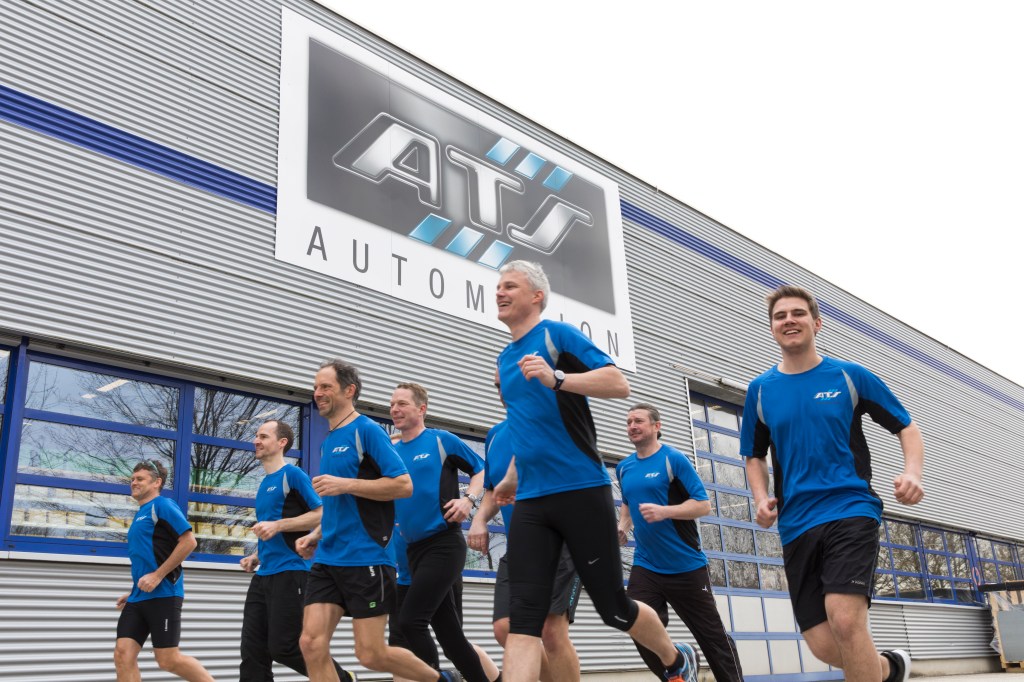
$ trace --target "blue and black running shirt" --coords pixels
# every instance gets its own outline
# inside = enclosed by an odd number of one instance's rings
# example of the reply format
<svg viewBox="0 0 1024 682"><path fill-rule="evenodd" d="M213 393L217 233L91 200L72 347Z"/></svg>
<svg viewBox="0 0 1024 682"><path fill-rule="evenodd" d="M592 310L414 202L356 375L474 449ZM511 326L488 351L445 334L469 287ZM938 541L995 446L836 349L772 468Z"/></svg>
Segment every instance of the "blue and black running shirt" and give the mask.
<svg viewBox="0 0 1024 682"><path fill-rule="evenodd" d="M610 479L598 451L596 430L586 396L550 389L536 379L527 381L517 365L524 356L539 355L552 367L568 374L585 372L614 364L613 360L580 331L569 324L543 319L524 336L508 345L497 358L503 396L506 402L518 477L517 499L529 499L571 490L610 485Z"/></svg>
<svg viewBox="0 0 1024 682"><path fill-rule="evenodd" d="M774 367L755 379L749 386L744 409L740 450L744 457L764 458L771 448L779 530L782 544L786 545L811 528L827 522L856 517L881 518L882 502L870 485L872 474L870 456L862 425L862 416L866 414L893 434L897 434L911 423L911 417L888 387L874 374L858 364L825 357L815 368L799 374L784 374Z"/></svg>
<svg viewBox="0 0 1024 682"><path fill-rule="evenodd" d="M660 574L676 574L696 570L709 563L702 549L696 520L667 519L652 523L647 522L639 510L639 504L650 503L664 506L680 504L689 499L702 501L709 499L706 490L689 458L669 445L662 445L658 451L645 458L639 458L635 452L617 465L616 472L621 487L623 504L627 506L634 525L635 549L634 564Z"/></svg>
<svg viewBox="0 0 1024 682"><path fill-rule="evenodd" d="M502 481L507 473L513 454L510 434L507 421L503 421L490 428L485 441L485 470L484 485L485 489L493 491L494 487ZM514 503L500 507L504 527L509 529L514 508Z"/></svg>
<svg viewBox="0 0 1024 682"><path fill-rule="evenodd" d="M310 479L302 470L291 464L286 464L276 472L266 475L260 484L256 498L256 517L258 522L273 521L300 516L321 506L322 502L313 489ZM295 552L295 541L305 535L305 531L281 532L268 540L258 540L258 555L260 564L256 574L265 576L291 570L308 570L310 563Z"/></svg>
<svg viewBox="0 0 1024 682"><path fill-rule="evenodd" d="M181 565L175 567L153 591L147 593L139 589L138 582L140 578L157 570L173 552L177 545L179 537L192 529L178 506L170 499L159 495L152 500L140 506L128 531L128 552L131 564L133 587L127 601L134 602L167 597L184 597L184 585Z"/></svg>
<svg viewBox="0 0 1024 682"><path fill-rule="evenodd" d="M472 475L484 470L484 461L458 437L446 431L435 429L427 429L409 442L400 441L394 445L413 481L413 496L395 501L402 536L407 543L412 543L432 536L447 529L458 528L459 524L445 521L443 508L451 499L459 499L458 470Z"/></svg>
<svg viewBox="0 0 1024 682"><path fill-rule="evenodd" d="M395 565L386 550L394 530L395 516L393 501L377 501L348 494L323 497L322 538L314 556L314 562L332 566L350 566ZM321 447L321 474L367 480L398 477L408 473L386 433L379 424L361 414L350 424L336 428L328 434Z"/></svg>

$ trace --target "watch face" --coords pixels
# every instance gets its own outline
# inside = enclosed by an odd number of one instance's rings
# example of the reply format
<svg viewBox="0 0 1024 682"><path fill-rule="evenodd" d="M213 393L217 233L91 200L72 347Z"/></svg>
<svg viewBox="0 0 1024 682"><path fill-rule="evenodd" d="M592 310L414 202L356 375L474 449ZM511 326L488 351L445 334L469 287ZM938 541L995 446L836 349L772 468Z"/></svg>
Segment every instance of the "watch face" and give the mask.
<svg viewBox="0 0 1024 682"><path fill-rule="evenodd" d="M555 370L554 372L554 376L556 380L560 380L560 381L565 379L565 375L564 371L560 370Z"/></svg>

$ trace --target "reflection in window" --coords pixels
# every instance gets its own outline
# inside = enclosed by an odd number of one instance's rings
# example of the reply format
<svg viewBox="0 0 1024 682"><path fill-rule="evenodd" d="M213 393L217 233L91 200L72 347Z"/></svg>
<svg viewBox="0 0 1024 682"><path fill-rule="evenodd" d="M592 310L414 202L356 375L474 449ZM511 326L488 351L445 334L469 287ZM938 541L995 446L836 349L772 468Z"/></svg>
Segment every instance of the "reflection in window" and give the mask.
<svg viewBox="0 0 1024 682"><path fill-rule="evenodd" d="M941 554L927 553L926 555L928 572L932 575L946 576L950 575L948 560L946 555Z"/></svg>
<svg viewBox="0 0 1024 682"><path fill-rule="evenodd" d="M922 543L926 550L941 551L945 550L942 532L933 530L922 530Z"/></svg>
<svg viewBox="0 0 1024 682"><path fill-rule="evenodd" d="M711 432L711 451L716 454L737 459L740 459L739 448L740 442L739 437L715 432Z"/></svg>
<svg viewBox="0 0 1024 682"><path fill-rule="evenodd" d="M702 482L706 484L714 482L713 475L712 460L702 457L696 457L696 470Z"/></svg>
<svg viewBox="0 0 1024 682"><path fill-rule="evenodd" d="M726 463L715 461L714 466L716 481L718 484L739 489L746 489L746 482L744 468L740 466L731 465Z"/></svg>
<svg viewBox="0 0 1024 682"><path fill-rule="evenodd" d="M718 495L720 517L743 521L750 521L751 519L749 504L747 497L740 495L722 492L720 491Z"/></svg>
<svg viewBox="0 0 1024 682"><path fill-rule="evenodd" d="M900 571L919 573L921 569L920 556L916 551L896 548L892 548L892 553L894 569Z"/></svg>
<svg viewBox="0 0 1024 682"><path fill-rule="evenodd" d="M754 555L754 535L751 529L732 527L734 526L723 526L722 529L724 537L724 551L729 553Z"/></svg>
<svg viewBox="0 0 1024 682"><path fill-rule="evenodd" d="M879 548L876 566L876 570L891 570L892 566L888 546L880 546Z"/></svg>
<svg viewBox="0 0 1024 682"><path fill-rule="evenodd" d="M995 557L998 561L1003 562L1012 563L1014 559L1013 556L1012 546L1005 543L994 542L993 545L995 552Z"/></svg>
<svg viewBox="0 0 1024 682"><path fill-rule="evenodd" d="M690 396L690 411L691 419L703 421L705 420L704 401L698 397Z"/></svg>
<svg viewBox="0 0 1024 682"><path fill-rule="evenodd" d="M19 473L119 484L127 484L135 465L141 460L158 460L169 470L169 478L164 487L169 489L173 487L173 459L175 443L171 440L35 420L26 419L23 424L18 463Z"/></svg>
<svg viewBox="0 0 1024 682"><path fill-rule="evenodd" d="M112 374L99 373L39 362L30 362L26 399L26 408L154 428L172 430L177 428L179 392L176 387L146 382Z"/></svg>
<svg viewBox="0 0 1024 682"><path fill-rule="evenodd" d="M284 421L292 427L296 434L296 442L292 447L298 447L301 442L301 424L299 407L257 396L246 395L211 389L197 388L195 392L194 425L195 433L232 440L250 442L254 437L256 431L263 422L272 419Z"/></svg>
<svg viewBox="0 0 1024 682"><path fill-rule="evenodd" d="M694 443L695 449L706 452L710 452L710 437L708 431L705 429L699 428L695 428L693 432Z"/></svg>
<svg viewBox="0 0 1024 682"><path fill-rule="evenodd" d="M507 552L507 537L504 533L489 531L489 538L488 553L481 553L471 549L467 550L467 557L465 565L465 570L497 571L499 561ZM464 534L469 533L465 529Z"/></svg>
<svg viewBox="0 0 1024 682"><path fill-rule="evenodd" d="M700 531L702 547L704 551L722 551L723 545L718 524L702 521L700 524Z"/></svg>
<svg viewBox="0 0 1024 682"><path fill-rule="evenodd" d="M188 502L188 519L198 543L196 553L242 556L247 555L256 550L257 539L250 531L256 520L254 507L197 502Z"/></svg>
<svg viewBox="0 0 1024 682"><path fill-rule="evenodd" d="M264 469L251 450L236 448L226 448L198 443L194 443L192 449L190 476L190 492L251 498L255 498L258 487L264 476ZM285 458L286 463L297 464L298 460L294 458Z"/></svg>
<svg viewBox="0 0 1024 682"><path fill-rule="evenodd" d="M887 523L889 531L889 542L896 544L915 546L917 545L914 532L914 527L906 523L888 520Z"/></svg>
<svg viewBox="0 0 1024 682"><path fill-rule="evenodd" d="M726 587L725 563L723 559L709 558L708 568L712 585L715 587Z"/></svg>
<svg viewBox="0 0 1024 682"><path fill-rule="evenodd" d="M711 424L736 431L740 430L735 408L716 404L708 404L708 420Z"/></svg>
<svg viewBox="0 0 1024 682"><path fill-rule="evenodd" d="M758 556L773 558L782 558L783 555L780 536L776 533L760 530L756 532L758 551Z"/></svg>
<svg viewBox="0 0 1024 682"><path fill-rule="evenodd" d="M9 351L0 349L0 404L4 404L7 388L7 379L9 367Z"/></svg>
<svg viewBox="0 0 1024 682"><path fill-rule="evenodd" d="M740 588L757 589L759 584L757 568L757 564L750 562L727 560L729 587Z"/></svg>
<svg viewBox="0 0 1024 682"><path fill-rule="evenodd" d="M896 598L894 576L890 573L877 573L875 583L875 596L885 598Z"/></svg>
<svg viewBox="0 0 1024 682"><path fill-rule="evenodd" d="M14 491L14 499L11 529L12 535L110 542L126 542L127 530L139 506L130 496L43 486L16 485Z"/></svg>
<svg viewBox="0 0 1024 682"><path fill-rule="evenodd" d="M922 600L926 598L921 578L917 576L906 576L896 575L897 590L899 598L907 600Z"/></svg>
<svg viewBox="0 0 1024 682"><path fill-rule="evenodd" d="M713 516L718 516L717 497L716 491L712 490L707 490L707 492L711 506L711 510L710 514Z"/></svg>
<svg viewBox="0 0 1024 682"><path fill-rule="evenodd" d="M762 584L762 589L767 590L784 591L788 591L788 584L783 566L775 564L759 564Z"/></svg>

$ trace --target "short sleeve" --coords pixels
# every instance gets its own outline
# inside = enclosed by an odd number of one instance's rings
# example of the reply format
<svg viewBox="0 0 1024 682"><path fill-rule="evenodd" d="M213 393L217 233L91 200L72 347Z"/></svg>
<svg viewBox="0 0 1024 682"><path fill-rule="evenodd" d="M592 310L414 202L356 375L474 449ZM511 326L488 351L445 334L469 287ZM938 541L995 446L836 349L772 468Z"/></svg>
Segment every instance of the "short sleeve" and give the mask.
<svg viewBox="0 0 1024 682"><path fill-rule="evenodd" d="M892 433L897 434L911 423L911 417L899 400L887 385L877 376L865 368L858 365L851 365L855 377L854 382L858 392L858 397L865 412L869 414L874 421Z"/></svg>
<svg viewBox="0 0 1024 682"><path fill-rule="evenodd" d="M375 423L369 420L366 424L360 427L360 434L364 440L364 453L373 458L384 477L395 478L407 474L408 470L384 430Z"/></svg>
<svg viewBox="0 0 1024 682"><path fill-rule="evenodd" d="M746 458L756 457L765 458L768 452L769 434L767 426L760 420L758 412L758 401L760 393L760 384L755 381L751 383L746 394L740 437L740 455Z"/></svg>
<svg viewBox="0 0 1024 682"><path fill-rule="evenodd" d="M598 369L610 365L614 365L614 360L606 353L598 348L591 339L578 329L568 324L557 324L557 342L560 352L568 353L575 357L590 370Z"/></svg>
<svg viewBox="0 0 1024 682"><path fill-rule="evenodd" d="M289 467L286 473L288 477L290 488L297 491L303 499L310 510L314 510L322 506L322 500L314 491L310 478L301 470L295 467Z"/></svg>
<svg viewBox="0 0 1024 682"><path fill-rule="evenodd" d="M484 470L485 466L484 460L463 441L457 436L445 431L441 431L441 441L448 456L456 458L457 462L461 461L462 465L457 467L466 473L473 475Z"/></svg>
<svg viewBox="0 0 1024 682"><path fill-rule="evenodd" d="M169 524L172 529L180 536L193 529L178 506L170 499L160 496L156 505L157 517Z"/></svg>
<svg viewBox="0 0 1024 682"><path fill-rule="evenodd" d="M709 499L708 493L695 468L688 457L680 452L672 452L670 458L672 469L675 476L686 489L691 499L700 501L704 501Z"/></svg>

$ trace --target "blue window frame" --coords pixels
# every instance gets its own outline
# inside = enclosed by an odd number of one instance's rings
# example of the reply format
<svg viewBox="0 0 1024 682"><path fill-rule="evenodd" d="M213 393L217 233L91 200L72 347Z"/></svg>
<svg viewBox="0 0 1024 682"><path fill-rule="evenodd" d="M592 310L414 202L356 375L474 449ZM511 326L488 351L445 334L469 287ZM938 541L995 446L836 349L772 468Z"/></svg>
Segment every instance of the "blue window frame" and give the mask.
<svg viewBox="0 0 1024 682"><path fill-rule="evenodd" d="M1005 582L1024 578L1024 556L1021 556L1020 548L1007 541L984 537L975 537L975 545L977 562L980 569L982 580L987 583Z"/></svg>
<svg viewBox="0 0 1024 682"><path fill-rule="evenodd" d="M126 482L136 462L147 459L160 461L170 472L162 495L175 501L189 517L199 545L193 558L232 562L255 548L255 539L248 530L254 520L254 496L263 468L254 460L251 439L260 422L273 417L290 422L298 435L289 458L303 466L308 445L308 408L302 404L35 352L26 352L23 345L8 388L14 398L5 404L5 441L4 492L0 515L7 549L123 556L128 524L136 509Z"/></svg>
<svg viewBox="0 0 1024 682"><path fill-rule="evenodd" d="M963 604L982 604L983 600L973 579L972 568L977 563L972 559L970 538L966 532L939 528L905 520L884 518L879 530L880 545L876 571L875 598L885 600L905 600Z"/></svg>
<svg viewBox="0 0 1024 682"><path fill-rule="evenodd" d="M745 464L739 452L740 429L743 417L742 407L693 392L689 398L695 448L695 465L712 501L712 515L701 520L700 526L703 549L708 556L712 583L724 593L786 593L788 589L782 558L781 542L776 528L762 529L756 523L752 497L746 477Z"/></svg>

